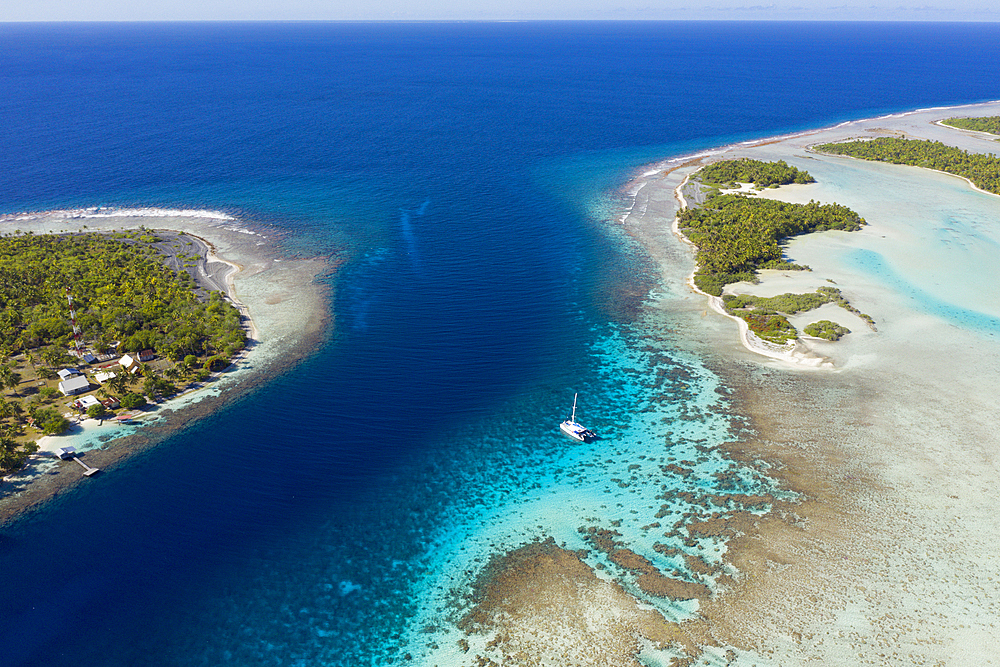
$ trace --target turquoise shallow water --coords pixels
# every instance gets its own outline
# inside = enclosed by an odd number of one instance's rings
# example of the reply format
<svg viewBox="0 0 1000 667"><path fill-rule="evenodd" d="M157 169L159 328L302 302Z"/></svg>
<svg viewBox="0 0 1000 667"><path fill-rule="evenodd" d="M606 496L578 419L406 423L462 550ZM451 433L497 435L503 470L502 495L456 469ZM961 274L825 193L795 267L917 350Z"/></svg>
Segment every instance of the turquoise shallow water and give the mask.
<svg viewBox="0 0 1000 667"><path fill-rule="evenodd" d="M962 329L975 331L992 336L1000 335L1000 318L992 314L961 307L957 304L937 297L915 285L891 267L879 253L869 250L860 249L850 252L845 258L846 265L869 277L873 278L895 292L903 303L917 311L940 318Z"/></svg>
<svg viewBox="0 0 1000 667"><path fill-rule="evenodd" d="M645 161L896 109L995 98L992 74L962 65L996 58L997 26L753 24L525 24L84 25L0 26L7 76L0 100L3 211L129 204L224 210L280 230L280 248L295 255L337 254L347 261L333 281L335 328L328 342L304 363L155 449L81 487L0 533L1 571L17 573L0 592L0 663L14 665L345 665L398 663L406 651L433 665L426 624L441 617L447 587L463 588L487 557L543 536L579 548L581 526L615 527L632 549L687 578L683 563L653 548L676 539L648 526L697 509L676 493L760 492L771 485L751 469L735 468L714 449L742 428L708 362L678 351L671 322L648 313L646 297L658 282L645 256L613 226L626 201L616 190ZM579 391L581 420L604 437L588 447L563 438L556 429ZM725 545L706 542L682 547L714 560ZM654 601L671 618L690 614L690 606ZM940 48L928 54L919 45L932 37ZM631 575L606 568L630 588Z"/></svg>

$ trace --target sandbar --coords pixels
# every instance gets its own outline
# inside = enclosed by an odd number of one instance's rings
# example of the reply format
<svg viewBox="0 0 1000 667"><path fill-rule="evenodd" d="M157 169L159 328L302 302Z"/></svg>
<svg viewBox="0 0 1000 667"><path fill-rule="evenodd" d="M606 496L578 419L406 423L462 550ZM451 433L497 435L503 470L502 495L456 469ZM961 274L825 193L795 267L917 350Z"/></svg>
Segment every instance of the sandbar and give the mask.
<svg viewBox="0 0 1000 667"><path fill-rule="evenodd" d="M642 245L660 268L660 293L647 306L669 315L681 345L705 360L733 391L730 409L750 418L751 433L723 446L732 459L763 468L798 500L776 503L764 516L721 519L713 529L730 532L724 574L710 594L699 595L697 619L666 625L651 617L638 618L625 592L612 586L598 595L595 573L581 569L579 558L537 544L495 559L476 588L475 622L493 624L495 641L484 655L510 657L510 664L589 664L594 651L576 642L600 642L601 664L640 664L641 652L657 641L676 647L674 664L782 665L1000 665L1000 557L994 545L1000 530L1000 406L1000 307L993 287L1000 282L1000 197L978 191L962 179L928 170L822 155L810 149L814 144L883 134L937 140L975 152L998 152L993 138L936 124L942 117L1000 115L1000 102L969 106L919 110L718 149L645 167L624 190L633 200L617 222ZM818 183L768 190L760 195L791 201L844 204L869 222L861 231L812 233L789 242L786 255L812 272L763 272L760 284L733 286L737 290L767 296L834 283L856 308L876 319L877 332L846 311L823 310L822 317L843 322L853 332L837 342L807 340L793 353L756 347L690 283L695 252L672 228L684 182L702 163L738 157L783 161L810 172ZM521 589L549 590L559 582L576 582L551 605L525 597ZM531 637L575 636L554 655L531 647ZM598 625L589 638L561 627L571 618ZM587 609L614 606L616 621L603 621Z"/></svg>

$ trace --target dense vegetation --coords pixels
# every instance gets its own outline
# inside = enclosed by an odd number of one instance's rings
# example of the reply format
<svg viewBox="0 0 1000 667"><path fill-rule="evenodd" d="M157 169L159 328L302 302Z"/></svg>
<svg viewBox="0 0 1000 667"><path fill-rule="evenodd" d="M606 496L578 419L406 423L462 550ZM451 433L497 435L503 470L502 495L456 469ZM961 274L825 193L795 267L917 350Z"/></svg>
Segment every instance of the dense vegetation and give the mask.
<svg viewBox="0 0 1000 667"><path fill-rule="evenodd" d="M850 330L829 320L821 320L810 324L804 328L804 333L810 336L826 339L832 341L838 340L844 335L850 333Z"/></svg>
<svg viewBox="0 0 1000 667"><path fill-rule="evenodd" d="M13 391L0 397L0 474L19 469L37 448L30 439L33 434L53 435L64 432L70 425L58 403L66 400L57 387L57 368L78 366L83 362L67 352L75 346L67 290L71 292L80 341L88 351L105 356L116 375L96 389L98 399L118 400L124 409L140 408L147 400L170 396L180 391L177 381L200 382L227 364L227 360L247 344L239 312L218 292L204 293L185 269L169 270L156 247L162 240L145 230L112 235L85 233L66 235L15 235L0 237L0 386ZM132 373L122 371L115 360L121 355L150 349L161 359L155 365L143 363ZM86 413L98 419L110 416L103 404L90 407ZM174 244L173 251L189 267L196 256L185 257ZM182 235L175 244L184 244Z"/></svg>
<svg viewBox="0 0 1000 667"><path fill-rule="evenodd" d="M942 121L942 123L956 128L991 133L991 134L1000 135L1000 116L994 116L990 117L962 118L952 118Z"/></svg>
<svg viewBox="0 0 1000 667"><path fill-rule="evenodd" d="M723 295L723 305L728 313L744 319L752 331L761 338L770 342L781 344L797 338L798 334L793 325L787 320L787 316L812 310L827 303L834 303L871 323L871 318L861 313L844 298L839 289L832 287L821 287L812 293L800 294L787 293L774 297L763 297L751 295ZM805 329L806 334L835 340L850 331L845 328L825 320L818 323L809 324ZM827 332L832 331L841 331L834 337L813 333L813 331ZM830 324L816 329L817 324L825 323Z"/></svg>
<svg viewBox="0 0 1000 667"><path fill-rule="evenodd" d="M836 301L842 298L839 290L831 287L821 287L815 292L803 294L787 293L773 297L763 297L752 295L724 295L723 300L726 310L732 314L735 310L751 309L774 312L779 312L790 315L815 309L824 304Z"/></svg>
<svg viewBox="0 0 1000 667"><path fill-rule="evenodd" d="M0 475L17 470L24 466L29 456L37 450L37 446L34 442L22 443L17 440L5 428L0 435Z"/></svg>
<svg viewBox="0 0 1000 667"><path fill-rule="evenodd" d="M706 184L725 184L734 186L738 183L751 183L759 187L767 187L795 183L812 183L816 181L806 172L789 165L783 161L771 162L766 162L745 158L721 161L707 165L697 172L699 179Z"/></svg>
<svg viewBox="0 0 1000 667"><path fill-rule="evenodd" d="M818 292L806 294L796 294L788 293L773 297L762 297L751 295L723 295L723 305L727 312L744 320L752 332L764 340L777 344L783 344L798 337L798 332L788 320L786 316L814 309L839 297L839 291L832 288L822 288Z"/></svg>
<svg viewBox="0 0 1000 667"><path fill-rule="evenodd" d="M1000 195L1000 160L993 154L981 154L971 153L936 141L904 139L893 137L879 137L875 139L817 145L816 149L824 152L855 157L870 160L923 167L946 172L967 178L979 188Z"/></svg>
<svg viewBox="0 0 1000 667"><path fill-rule="evenodd" d="M804 269L783 259L780 244L787 238L803 233L835 229L849 231L860 229L865 222L858 214L846 207L836 204L794 204L739 195L712 195L701 207L682 210L678 217L678 227L697 248L696 286L706 293L719 296L726 284L742 281L755 281L755 271L762 268Z"/></svg>
<svg viewBox="0 0 1000 667"><path fill-rule="evenodd" d="M697 268L694 278L697 287L708 294L720 296L726 284L741 281L756 281L756 270L765 268L801 270L807 268L789 262L782 257L781 243L788 238L803 233L831 230L856 231L866 223L856 212L837 204L794 204L737 194L721 195L717 191L710 194L701 206L680 211L677 226L697 248ZM723 304L727 312L744 320L752 332L762 339L777 344L783 344L798 337L798 332L786 317L833 302L873 324L872 319L851 306L836 287L824 287L811 294L786 294L769 298L747 295L723 295ZM714 163L700 170L698 176L702 183L712 186L749 182L759 186L815 182L808 173L789 166L783 161L768 163L746 159ZM844 327L831 328L824 325L818 330L825 334L843 329L836 337L849 333Z"/></svg>
<svg viewBox="0 0 1000 667"><path fill-rule="evenodd" d="M158 239L143 233L141 240L110 237L94 233L67 235L23 235L0 237L0 352L6 357L21 351L55 346L64 349L72 344L73 332L68 314L67 289L71 290L82 338L91 342L100 354L120 340L119 352L131 353L150 348L176 362L190 354L224 353L231 356L247 343L238 311L218 293L212 293L206 301L198 298L192 277L186 272L175 273L162 264L159 253L148 243Z"/></svg>

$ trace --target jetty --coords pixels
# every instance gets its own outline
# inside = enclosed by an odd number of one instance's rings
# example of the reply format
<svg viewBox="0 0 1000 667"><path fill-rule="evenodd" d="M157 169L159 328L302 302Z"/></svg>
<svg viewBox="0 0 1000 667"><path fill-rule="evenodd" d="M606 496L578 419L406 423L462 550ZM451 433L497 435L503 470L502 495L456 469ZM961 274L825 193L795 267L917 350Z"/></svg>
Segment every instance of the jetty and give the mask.
<svg viewBox="0 0 1000 667"><path fill-rule="evenodd" d="M59 448L58 455L61 460L67 460L71 459L84 468L84 476L89 477L101 471L99 470L101 469L90 467L76 455L75 447L70 446L68 447Z"/></svg>

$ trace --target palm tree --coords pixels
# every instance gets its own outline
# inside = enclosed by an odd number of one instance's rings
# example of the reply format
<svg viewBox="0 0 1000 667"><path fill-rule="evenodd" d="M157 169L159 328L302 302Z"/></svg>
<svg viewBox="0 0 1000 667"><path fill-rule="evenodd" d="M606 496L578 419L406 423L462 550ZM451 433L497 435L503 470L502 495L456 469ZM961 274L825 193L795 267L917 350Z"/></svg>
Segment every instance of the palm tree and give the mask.
<svg viewBox="0 0 1000 667"><path fill-rule="evenodd" d="M2 365L0 368L0 383L3 387L13 389L16 395L20 398L17 388L21 380L21 375L13 370L10 366Z"/></svg>
<svg viewBox="0 0 1000 667"><path fill-rule="evenodd" d="M127 391L129 383L130 385L133 378L132 377L128 370L123 367L116 371L115 377L109 380L107 383L119 396L124 395Z"/></svg>
<svg viewBox="0 0 1000 667"><path fill-rule="evenodd" d="M34 353L30 350L26 350L25 355L26 359L31 366L36 377L38 374L37 368L35 363L36 359Z"/></svg>

